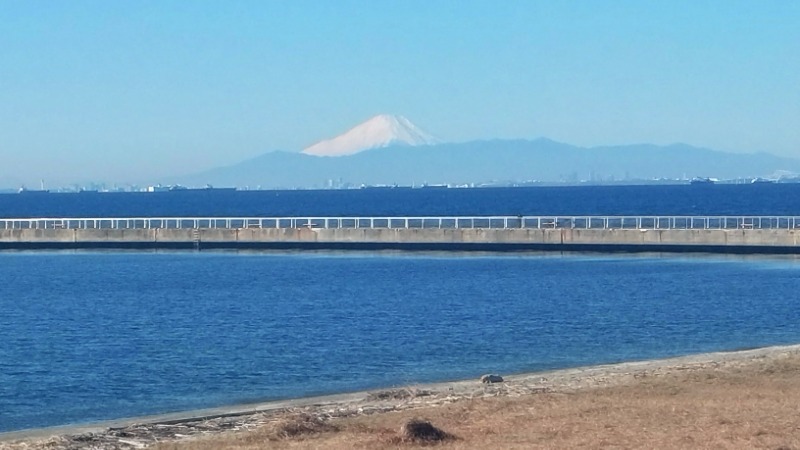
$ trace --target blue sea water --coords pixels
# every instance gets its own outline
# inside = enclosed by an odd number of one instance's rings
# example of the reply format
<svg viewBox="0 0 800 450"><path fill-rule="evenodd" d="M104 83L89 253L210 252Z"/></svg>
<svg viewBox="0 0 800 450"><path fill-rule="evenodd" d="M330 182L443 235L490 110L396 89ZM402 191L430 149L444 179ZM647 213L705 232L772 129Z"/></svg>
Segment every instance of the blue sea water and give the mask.
<svg viewBox="0 0 800 450"><path fill-rule="evenodd" d="M794 184L620 186L612 186L455 189L382 189L298 191L220 191L190 190L155 193L130 193L0 194L0 217L142 217L187 216L358 216L518 215L800 215L800 183Z"/></svg>
<svg viewBox="0 0 800 450"><path fill-rule="evenodd" d="M800 342L800 309L795 296L800 260L791 257L512 255L479 254L200 252L0 252L0 431L56 425L222 405L472 377L488 372L510 373ZM663 188L575 188L385 191L219 193L111 194L39 194L27 202L0 197L0 211L7 216L151 215L484 214L524 213L657 214L696 212L700 214L796 214L794 187L713 186L701 192L687 186Z"/></svg>

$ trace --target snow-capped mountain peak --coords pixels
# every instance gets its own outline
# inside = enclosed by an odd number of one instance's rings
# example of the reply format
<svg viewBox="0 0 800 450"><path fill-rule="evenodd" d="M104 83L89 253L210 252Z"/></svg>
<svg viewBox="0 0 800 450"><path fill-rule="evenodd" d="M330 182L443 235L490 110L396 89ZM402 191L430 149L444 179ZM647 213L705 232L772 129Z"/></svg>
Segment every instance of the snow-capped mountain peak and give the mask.
<svg viewBox="0 0 800 450"><path fill-rule="evenodd" d="M366 150L394 145L403 145L416 146L436 144L440 141L418 128L403 116L383 114L374 117L352 128L343 134L333 138L321 141L304 149L302 153L318 156L340 156L351 155Z"/></svg>

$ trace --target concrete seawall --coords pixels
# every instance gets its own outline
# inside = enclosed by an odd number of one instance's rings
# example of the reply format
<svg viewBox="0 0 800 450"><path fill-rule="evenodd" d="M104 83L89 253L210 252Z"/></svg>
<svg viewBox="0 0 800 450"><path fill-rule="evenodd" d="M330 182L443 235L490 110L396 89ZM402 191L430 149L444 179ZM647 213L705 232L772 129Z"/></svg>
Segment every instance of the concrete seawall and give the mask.
<svg viewBox="0 0 800 450"><path fill-rule="evenodd" d="M311 228L163 229L14 229L0 230L0 249L13 250L38 249L265 249L408 250L499 251L590 251L665 252L764 253L800 254L797 231L793 229L573 229L566 228L546 229L411 229L399 228L315 229Z"/></svg>

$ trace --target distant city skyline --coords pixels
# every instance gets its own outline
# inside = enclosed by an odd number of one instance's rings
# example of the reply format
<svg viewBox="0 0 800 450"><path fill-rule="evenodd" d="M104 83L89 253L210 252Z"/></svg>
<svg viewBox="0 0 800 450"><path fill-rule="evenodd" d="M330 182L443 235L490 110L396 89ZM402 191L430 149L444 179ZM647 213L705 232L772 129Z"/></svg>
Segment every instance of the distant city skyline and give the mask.
<svg viewBox="0 0 800 450"><path fill-rule="evenodd" d="M557 3L541 1L412 1L377 3L363 1L227 2L177 2L145 1L126 3L78 0L72 1L3 2L0 17L0 186L79 183L92 180L111 183L144 182L229 165L275 150L296 151L339 134L377 114L400 114L443 141L462 142L476 139L544 137L580 146L683 143L725 151L800 156L800 2L757 1Z"/></svg>

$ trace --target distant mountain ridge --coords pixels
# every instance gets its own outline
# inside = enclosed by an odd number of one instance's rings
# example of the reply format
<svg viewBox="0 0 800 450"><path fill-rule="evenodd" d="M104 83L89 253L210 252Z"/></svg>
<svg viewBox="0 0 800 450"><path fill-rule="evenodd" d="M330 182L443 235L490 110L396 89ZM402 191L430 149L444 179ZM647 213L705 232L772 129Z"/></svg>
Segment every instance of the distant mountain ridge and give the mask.
<svg viewBox="0 0 800 450"><path fill-rule="evenodd" d="M800 160L779 157L765 153L749 154L728 153L682 144L660 146L648 144L584 148L542 138L535 140L488 140L459 143L443 143L414 146L406 144L385 146L334 158L314 156L310 154L275 151L232 165L177 179L183 184L200 186L208 184L227 186L274 188L318 188L345 183L352 185L400 185L443 184L460 185L476 183L538 181L549 182L590 180L599 181L666 178L678 179L697 176L722 178L768 177L779 171L800 173Z"/></svg>

